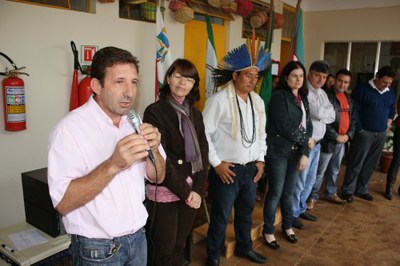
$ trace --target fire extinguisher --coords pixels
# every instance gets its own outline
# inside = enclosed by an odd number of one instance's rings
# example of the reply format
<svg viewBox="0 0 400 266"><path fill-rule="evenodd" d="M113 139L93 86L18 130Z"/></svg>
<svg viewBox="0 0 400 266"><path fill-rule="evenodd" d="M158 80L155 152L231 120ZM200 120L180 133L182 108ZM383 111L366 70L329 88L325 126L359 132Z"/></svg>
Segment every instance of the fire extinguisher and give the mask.
<svg viewBox="0 0 400 266"><path fill-rule="evenodd" d="M90 85L91 81L90 74L90 68L89 66L86 70L86 77L83 78L80 82L78 87L79 101L79 106L80 106L87 102L89 98L93 93L93 92Z"/></svg>
<svg viewBox="0 0 400 266"><path fill-rule="evenodd" d="M5 130L10 131L20 131L26 129L26 117L25 94L24 81L18 75L25 75L29 76L29 74L19 71L25 68L25 67L18 68L12 60L8 56L1 52L0 51L0 55L7 59L14 68L15 69L4 72L0 72L0 75L6 76L2 82L2 90L3 98L4 116Z"/></svg>
<svg viewBox="0 0 400 266"><path fill-rule="evenodd" d="M71 92L70 107L70 111L82 105L87 102L89 98L92 94L92 90L90 84L91 79L90 76L90 67L84 72L79 62L78 56L78 52L76 48L75 44L72 40L70 43L74 56L74 71ZM86 74L86 77L82 79L78 86L78 70L80 70L81 74Z"/></svg>

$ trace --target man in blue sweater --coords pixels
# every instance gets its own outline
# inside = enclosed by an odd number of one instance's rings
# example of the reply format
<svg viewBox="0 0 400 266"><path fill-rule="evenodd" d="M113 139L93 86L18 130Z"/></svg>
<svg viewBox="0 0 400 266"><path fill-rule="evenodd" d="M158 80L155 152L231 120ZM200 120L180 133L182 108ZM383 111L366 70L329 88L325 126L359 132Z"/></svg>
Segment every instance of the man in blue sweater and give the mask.
<svg viewBox="0 0 400 266"><path fill-rule="evenodd" d="M347 166L344 181L341 189L343 199L349 202L353 201L352 193L354 193L361 198L366 200L373 201L373 196L368 193L368 183L376 168L385 142L387 131L390 127L395 114L395 95L392 89L389 88L396 74L394 70L389 66L382 66L376 74L375 79L371 79L368 83L358 85L352 92L351 96L353 101L356 118L356 133L350 147Z"/></svg>

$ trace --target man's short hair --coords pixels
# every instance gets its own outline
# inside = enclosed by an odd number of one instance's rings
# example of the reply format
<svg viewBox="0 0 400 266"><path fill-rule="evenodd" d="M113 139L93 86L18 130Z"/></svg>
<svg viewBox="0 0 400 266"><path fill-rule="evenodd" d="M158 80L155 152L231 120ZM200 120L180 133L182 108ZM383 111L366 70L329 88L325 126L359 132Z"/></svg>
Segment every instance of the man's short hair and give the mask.
<svg viewBox="0 0 400 266"><path fill-rule="evenodd" d="M336 79L339 75L345 75L350 77L351 79L352 77L352 73L347 69L339 69L341 70L337 71L336 75Z"/></svg>
<svg viewBox="0 0 400 266"><path fill-rule="evenodd" d="M377 77L382 78L385 76L389 77L394 79L396 77L396 73L392 67L387 65L380 68L376 74Z"/></svg>
<svg viewBox="0 0 400 266"><path fill-rule="evenodd" d="M329 64L325 61L321 60L317 60L312 63L309 69L309 72L313 71L322 73L329 74L329 68L330 70Z"/></svg>

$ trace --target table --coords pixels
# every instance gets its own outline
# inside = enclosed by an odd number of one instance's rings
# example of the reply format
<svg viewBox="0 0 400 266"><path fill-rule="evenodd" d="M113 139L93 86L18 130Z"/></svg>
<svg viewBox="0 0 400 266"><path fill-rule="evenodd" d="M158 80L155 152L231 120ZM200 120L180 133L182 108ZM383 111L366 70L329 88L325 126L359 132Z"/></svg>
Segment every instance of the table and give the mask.
<svg viewBox="0 0 400 266"><path fill-rule="evenodd" d="M0 265L4 265L5 260L4 257L6 257L10 260L15 264L23 266L27 265L31 265L37 262L41 261L67 249L70 244L70 236L66 234L59 236L55 238L48 235L42 231L38 229L39 234L48 240L46 243L40 244L35 245L22 250L17 250L16 247L9 237L9 235L31 229L36 228L26 222L22 222L17 224L0 230L0 254L2 258L0 258ZM2 246L5 245L6 247Z"/></svg>

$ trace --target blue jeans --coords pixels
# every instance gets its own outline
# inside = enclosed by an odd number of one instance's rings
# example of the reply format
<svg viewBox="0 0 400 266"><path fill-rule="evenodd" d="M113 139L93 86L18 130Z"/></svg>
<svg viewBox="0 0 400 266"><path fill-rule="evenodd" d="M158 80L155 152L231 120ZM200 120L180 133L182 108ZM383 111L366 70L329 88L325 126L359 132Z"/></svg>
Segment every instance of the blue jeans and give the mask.
<svg viewBox="0 0 400 266"><path fill-rule="evenodd" d="M325 176L326 182L326 189L324 193L325 197L330 197L337 193L337 187L336 182L337 176L340 170L340 166L344 155L345 149L345 144L340 143L336 143L334 153L325 153L321 152L319 162L316 180L311 193L310 198L316 201L319 197L319 194L323 180L324 175Z"/></svg>
<svg viewBox="0 0 400 266"><path fill-rule="evenodd" d="M320 153L320 144L316 144L311 151L310 150L308 164L305 170L301 171L297 180L293 200L293 217L298 218L300 214L305 212L307 208L306 202L310 194L316 179Z"/></svg>
<svg viewBox="0 0 400 266"><path fill-rule="evenodd" d="M274 226L276 209L279 202L280 202L282 217L282 226L284 229L288 229L292 227L293 218L292 211L292 200L295 186L298 175L297 167L300 155L295 149L289 158L267 158L266 167L269 185L268 186L268 191L265 199L264 208L264 233L269 234L274 234Z"/></svg>
<svg viewBox="0 0 400 266"><path fill-rule="evenodd" d="M208 240L207 250L209 259L219 259L224 246L226 229L233 206L234 208L234 228L236 240L236 252L245 253L252 249L251 231L252 219L252 213L255 205L257 184L253 180L258 170L255 163L244 166L238 165L231 169L236 175L233 183L229 184L223 183L213 168L210 169L209 178L209 194L211 198L211 206L210 223L208 231Z"/></svg>
<svg viewBox="0 0 400 266"><path fill-rule="evenodd" d="M135 266L142 266L147 264L147 244L145 231L143 228L132 234L110 239L87 238L79 235L71 235L71 241L70 250L72 254L72 265L77 266L90 266L94 265L99 266L99 265L116 266L124 265Z"/></svg>

